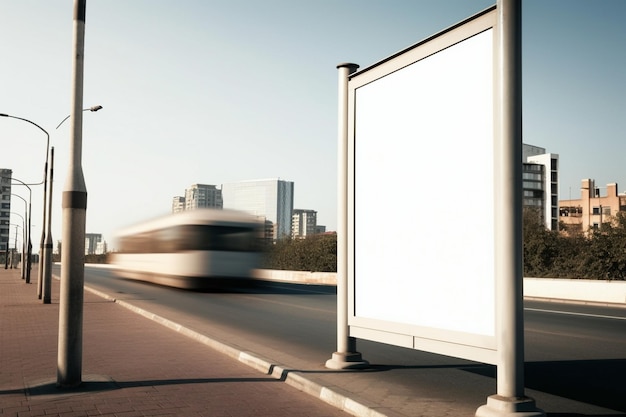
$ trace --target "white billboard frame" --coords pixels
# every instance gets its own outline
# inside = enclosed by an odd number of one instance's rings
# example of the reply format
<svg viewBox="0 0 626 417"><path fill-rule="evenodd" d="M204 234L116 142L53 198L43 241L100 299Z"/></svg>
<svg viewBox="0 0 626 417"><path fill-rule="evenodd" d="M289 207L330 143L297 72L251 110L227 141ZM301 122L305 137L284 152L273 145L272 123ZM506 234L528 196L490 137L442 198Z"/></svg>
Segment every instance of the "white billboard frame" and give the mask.
<svg viewBox="0 0 626 417"><path fill-rule="evenodd" d="M372 66L348 76L348 228L347 232L348 256L347 263L349 336L493 364L497 364L495 251L497 235L495 231L496 177L499 169L496 163L496 113L497 13L492 7ZM481 210L471 210L471 221L486 227L486 233L475 241L476 233L465 234L454 218L439 219L439 233L452 245L451 252L456 258L463 256L462 249L486 245L487 259L473 263L471 255L463 261L476 271L477 282L467 284L452 265L440 256L433 260L442 241L433 243L432 229L427 221L437 217L434 205L448 209L459 196L450 185L454 178L444 177L442 193L412 197L421 200L415 205L400 192L415 192L406 185L439 188L442 174L434 168L451 162L466 168L476 164L484 183L478 186L488 189L477 205L485 209L481 220ZM454 142L443 143L431 129L431 146L424 146L430 157L412 160L408 155L420 146L420 141L400 148L405 138L399 139L403 129L421 129L407 121L408 112L425 112L421 125L428 125L433 114L428 114L428 106L443 97L446 113L435 124L448 120L451 125L462 116L464 123L472 124L477 114L452 114L473 110L472 100L487 101L489 115L478 123L479 135L485 134L485 123L489 123L490 138L473 140L471 131L466 131L464 139L468 139L455 155ZM396 145L397 151L381 172L380 160L386 153L374 154L384 138L386 147ZM412 262L407 245L412 245L427 257L421 264L399 266L397 261ZM439 310L436 317L426 317L423 309L435 309L446 304L453 314L445 318ZM423 96L400 97L393 94L428 90L428 83L436 87ZM416 236L410 222L416 220L432 235ZM404 88L402 83L421 76L429 77L427 82ZM471 172L458 171L447 165L461 185ZM460 86L471 84L474 76L481 77L480 82L468 91L460 91ZM401 276L411 269L417 270L424 282L415 282L416 276ZM444 70L457 60L454 81ZM467 60L486 51L488 62ZM377 283L383 273L393 274L394 282L384 281ZM377 125L375 118L381 115L389 118L382 127ZM381 134L378 145L362 141ZM478 318L467 320L470 303L476 314ZM454 85L447 91L441 91L442 83L450 82ZM444 277L436 276L438 266L444 271ZM423 310L415 313L413 301ZM438 287L430 293L425 285ZM426 132L416 130L412 134L421 135ZM423 177L430 169L433 173L427 178ZM402 239L403 232L412 239ZM442 230L447 223L451 230ZM485 68L490 71L486 80ZM403 216L402 222L393 220ZM375 208L376 203L386 208ZM462 297L456 297L460 289ZM455 93L461 94L457 101Z"/></svg>

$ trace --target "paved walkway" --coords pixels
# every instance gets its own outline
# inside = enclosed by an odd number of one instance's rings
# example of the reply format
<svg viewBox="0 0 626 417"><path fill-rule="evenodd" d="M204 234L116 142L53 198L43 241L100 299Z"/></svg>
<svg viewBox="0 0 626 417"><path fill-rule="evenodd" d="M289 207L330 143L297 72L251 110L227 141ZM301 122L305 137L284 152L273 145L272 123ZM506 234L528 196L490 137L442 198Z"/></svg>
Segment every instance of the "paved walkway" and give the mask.
<svg viewBox="0 0 626 417"><path fill-rule="evenodd" d="M92 291L85 291L83 326L82 385L75 389L56 388L56 376L59 298L59 280L52 279L52 304L43 304L36 296L36 269L29 285L20 279L19 270L0 268L0 417L61 416L109 416L124 417L147 416L230 416L301 416L428 417L473 416L477 407L494 391L495 380L445 366L436 366L427 374L420 366L396 369L381 373L364 372L292 371L296 369L318 369L307 366L284 369L275 362L236 349L135 306ZM527 394L537 400L537 405L549 412L547 417L622 416L622 413L542 392L527 390ZM490 387L483 389L487 378ZM463 383L457 379L462 372Z"/></svg>
<svg viewBox="0 0 626 417"><path fill-rule="evenodd" d="M146 416L242 416L344 416L348 414L269 375L264 374L200 343L180 335L129 310L86 291L84 305L82 385L76 389L60 389L56 387L56 370L59 303L59 281L53 279L52 304L43 305L36 295L36 275L32 285L20 279L19 270L0 268L0 417L59 416L110 416L123 417Z"/></svg>

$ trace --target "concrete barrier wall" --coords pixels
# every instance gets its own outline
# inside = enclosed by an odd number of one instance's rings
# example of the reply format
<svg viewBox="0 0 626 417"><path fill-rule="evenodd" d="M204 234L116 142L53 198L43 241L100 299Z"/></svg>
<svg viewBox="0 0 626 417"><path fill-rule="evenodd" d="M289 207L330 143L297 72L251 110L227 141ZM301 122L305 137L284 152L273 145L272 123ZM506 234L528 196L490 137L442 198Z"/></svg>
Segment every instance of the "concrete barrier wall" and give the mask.
<svg viewBox="0 0 626 417"><path fill-rule="evenodd" d="M591 302L624 304L626 307L626 281L585 280L579 279L526 278L524 278L524 297L534 297Z"/></svg>
<svg viewBox="0 0 626 417"><path fill-rule="evenodd" d="M527 297L590 302L620 304L626 307L626 281L585 280L581 279L526 278L524 279L524 296ZM253 273L254 278L283 282L319 285L336 285L336 273L323 272L295 271L256 269ZM96 264L90 264L90 266L111 267L110 265Z"/></svg>
<svg viewBox="0 0 626 417"><path fill-rule="evenodd" d="M626 307L626 281L616 281L569 279L535 278L524 278L524 297L553 299L588 302L609 303L622 304ZM254 276L260 279L296 283L326 285L336 285L336 273L330 273L299 271L291 271L258 269L254 271Z"/></svg>
<svg viewBox="0 0 626 417"><path fill-rule="evenodd" d="M337 282L336 277L336 273L326 272L293 271L282 270L257 269L253 271L253 276L259 279L295 283L323 285L336 285Z"/></svg>

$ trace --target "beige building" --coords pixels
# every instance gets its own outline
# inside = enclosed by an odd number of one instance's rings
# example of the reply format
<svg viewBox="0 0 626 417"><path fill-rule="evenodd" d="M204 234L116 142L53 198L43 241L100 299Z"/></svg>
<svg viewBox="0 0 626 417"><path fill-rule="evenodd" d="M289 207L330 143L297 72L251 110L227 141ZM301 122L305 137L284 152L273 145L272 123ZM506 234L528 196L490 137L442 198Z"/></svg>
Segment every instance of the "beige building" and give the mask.
<svg viewBox="0 0 626 417"><path fill-rule="evenodd" d="M563 223L566 230L584 232L588 231L590 227L597 228L601 224L610 221L610 217L615 215L617 212L626 210L626 195L622 195L618 194L618 187L616 183L609 184L605 187L595 187L595 180L587 179L583 179L581 186L581 199L563 200L559 201L559 221ZM605 189L604 194L601 189Z"/></svg>
<svg viewBox="0 0 626 417"><path fill-rule="evenodd" d="M294 209L292 216L292 238L305 238L309 236L313 235L317 233L317 212L313 210L298 209Z"/></svg>

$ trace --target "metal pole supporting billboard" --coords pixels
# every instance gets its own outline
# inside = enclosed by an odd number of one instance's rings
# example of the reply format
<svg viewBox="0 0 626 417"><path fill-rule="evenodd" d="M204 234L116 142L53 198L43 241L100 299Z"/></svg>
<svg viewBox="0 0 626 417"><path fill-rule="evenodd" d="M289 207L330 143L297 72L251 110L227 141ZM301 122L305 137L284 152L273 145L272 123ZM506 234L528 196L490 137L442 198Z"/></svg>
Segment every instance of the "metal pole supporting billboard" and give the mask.
<svg viewBox="0 0 626 417"><path fill-rule="evenodd" d="M344 63L337 66L339 71L338 90L338 213L337 236L337 351L333 353L331 359L327 360L326 367L333 369L348 369L363 368L369 366L368 362L363 360L360 353L356 352L356 339L349 336L348 323L348 289L347 276L348 240L347 232L348 228L348 141L348 84L349 76L357 70L359 65L350 63Z"/></svg>
<svg viewBox="0 0 626 417"><path fill-rule="evenodd" d="M84 42L86 0L74 0L73 34L74 43L73 64L73 89L71 115L70 150L70 164L62 199L63 221L62 241L63 245L61 264L61 275L57 372L57 385L63 387L77 387L82 381L82 340L84 285L84 257L87 193L82 168L82 118L83 96Z"/></svg>
<svg viewBox="0 0 626 417"><path fill-rule="evenodd" d="M545 416L544 412L536 407L534 400L525 396L524 381L524 333L523 308L522 209L522 97L521 0L497 0L497 59L495 76L497 84L495 101L496 139L496 193L501 195L496 208L496 270L497 394L488 397L487 404L477 409L476 416L485 417L521 416L526 417Z"/></svg>

